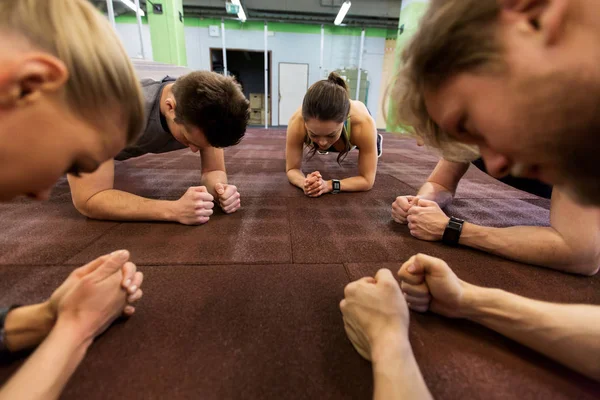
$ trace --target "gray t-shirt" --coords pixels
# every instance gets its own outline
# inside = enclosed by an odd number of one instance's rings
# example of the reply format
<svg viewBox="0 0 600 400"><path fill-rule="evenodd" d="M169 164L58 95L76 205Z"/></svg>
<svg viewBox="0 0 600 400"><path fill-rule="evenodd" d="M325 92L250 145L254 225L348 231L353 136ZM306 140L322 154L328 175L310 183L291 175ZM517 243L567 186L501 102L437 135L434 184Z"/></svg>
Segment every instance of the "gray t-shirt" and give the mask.
<svg viewBox="0 0 600 400"><path fill-rule="evenodd" d="M168 129L165 119L161 123L160 101L164 87L169 84L177 80L168 76L160 81L149 79L141 80L142 91L145 99L144 103L147 120L144 131L135 144L131 145L120 152L114 159L121 161L136 157L150 153L163 153L181 149L186 147L175 139Z"/></svg>

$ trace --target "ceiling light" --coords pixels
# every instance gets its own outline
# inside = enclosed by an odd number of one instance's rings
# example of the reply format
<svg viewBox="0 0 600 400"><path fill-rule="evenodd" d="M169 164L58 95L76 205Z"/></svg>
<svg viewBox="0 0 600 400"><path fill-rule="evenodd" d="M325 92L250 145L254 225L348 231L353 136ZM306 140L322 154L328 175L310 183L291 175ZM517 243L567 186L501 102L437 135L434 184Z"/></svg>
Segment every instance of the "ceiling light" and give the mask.
<svg viewBox="0 0 600 400"><path fill-rule="evenodd" d="M348 0L343 3L337 16L334 22L335 25L341 25L342 22L351 6L351 1Z"/></svg>
<svg viewBox="0 0 600 400"><path fill-rule="evenodd" d="M121 2L137 13L138 8L132 1L128 0L120 0ZM141 16L145 16L145 15L144 11L140 8L139 7L139 12Z"/></svg>
<svg viewBox="0 0 600 400"><path fill-rule="evenodd" d="M232 3L239 6L238 18L242 21L240 22L245 22L247 18L242 5L241 4L240 0L231 0Z"/></svg>

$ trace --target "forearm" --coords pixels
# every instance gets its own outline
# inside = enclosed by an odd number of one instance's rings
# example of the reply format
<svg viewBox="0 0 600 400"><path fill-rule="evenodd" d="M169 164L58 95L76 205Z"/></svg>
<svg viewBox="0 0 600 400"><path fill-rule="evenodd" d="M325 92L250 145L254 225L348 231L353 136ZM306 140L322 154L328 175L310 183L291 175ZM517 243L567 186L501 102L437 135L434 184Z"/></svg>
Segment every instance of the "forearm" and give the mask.
<svg viewBox="0 0 600 400"><path fill-rule="evenodd" d="M299 169L292 169L288 171L287 172L287 176L290 183L295 186L301 189L304 189L304 185L306 177L305 176L303 172Z"/></svg>
<svg viewBox="0 0 600 400"><path fill-rule="evenodd" d="M88 339L83 339L78 335L77 330L57 322L56 327L52 330L47 338L29 358L17 372L0 390L0 400L18 399L41 400L49 400L58 398L64 387L83 358L92 340Z"/></svg>
<svg viewBox="0 0 600 400"><path fill-rule="evenodd" d="M368 191L372 188L374 183L374 179L369 179L363 176L354 176L356 177L347 178L340 181L341 191L344 192L357 192ZM330 179L327 183L331 190L332 185L332 181Z"/></svg>
<svg viewBox="0 0 600 400"><path fill-rule="evenodd" d="M496 331L553 359L595 380L600 381L600 306L555 304L532 300L495 289L482 288L470 285L465 295L462 313L469 319Z"/></svg>
<svg viewBox="0 0 600 400"><path fill-rule="evenodd" d="M206 187L209 193L216 199L220 198L215 189L215 186L217 183L226 184L228 183L227 179L227 175L225 171L218 170L214 170L209 172L203 173L201 179L201 185Z"/></svg>
<svg viewBox="0 0 600 400"><path fill-rule="evenodd" d="M417 195L420 198L436 202L442 209L450 205L453 199L453 193L446 188L436 183L432 182L426 182L419 191Z"/></svg>
<svg viewBox="0 0 600 400"><path fill-rule="evenodd" d="M55 317L47 302L40 304L20 307L13 310L7 315L5 322L5 345L9 351L14 352L32 348L38 346L48 335L55 323Z"/></svg>
<svg viewBox="0 0 600 400"><path fill-rule="evenodd" d="M432 398L423 378L410 346L407 339L404 344L393 344L397 341L392 339L384 344L378 356L376 348L374 348L373 359L374 391L374 400L411 399L416 399L423 400Z"/></svg>
<svg viewBox="0 0 600 400"><path fill-rule="evenodd" d="M484 227L465 222L459 244L471 247L520 262L546 267L567 272L590 275L597 271L598 265L588 258L586 252L575 251L567 244L562 236L554 229L550 227L537 227L523 226L503 228L496 228Z"/></svg>
<svg viewBox="0 0 600 400"><path fill-rule="evenodd" d="M84 215L90 218L105 220L126 221L174 221L174 213L172 209L173 202L171 201L148 199L129 193L117 190L111 189L97 193L88 200L83 208L78 208Z"/></svg>

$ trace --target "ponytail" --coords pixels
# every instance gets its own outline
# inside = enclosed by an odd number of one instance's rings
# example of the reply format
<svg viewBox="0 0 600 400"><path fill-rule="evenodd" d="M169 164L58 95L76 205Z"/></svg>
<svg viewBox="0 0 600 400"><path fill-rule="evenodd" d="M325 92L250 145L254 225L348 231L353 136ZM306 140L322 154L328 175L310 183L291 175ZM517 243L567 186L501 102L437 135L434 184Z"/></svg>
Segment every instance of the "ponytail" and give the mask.
<svg viewBox="0 0 600 400"><path fill-rule="evenodd" d="M347 92L345 93L349 93L349 89L346 80L339 75L339 74L335 72L331 72L328 77L327 81L331 82L337 85L342 87Z"/></svg>

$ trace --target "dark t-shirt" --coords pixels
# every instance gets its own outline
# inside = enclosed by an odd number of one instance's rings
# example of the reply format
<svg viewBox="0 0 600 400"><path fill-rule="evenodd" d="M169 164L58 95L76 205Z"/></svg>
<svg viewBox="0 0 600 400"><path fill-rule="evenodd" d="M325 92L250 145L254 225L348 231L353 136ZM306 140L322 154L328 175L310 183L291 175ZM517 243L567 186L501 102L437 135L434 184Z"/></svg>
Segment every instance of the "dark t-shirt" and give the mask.
<svg viewBox="0 0 600 400"><path fill-rule="evenodd" d="M545 198L550 199L552 192L552 186L549 185L537 180L532 179L520 178L514 177L510 175L499 179L502 182L508 185L523 191ZM488 173L484 163L481 158L473 162L474 165L481 170L486 173Z"/></svg>
<svg viewBox="0 0 600 400"><path fill-rule="evenodd" d="M141 81L142 90L144 98L144 104L147 120L143 133L139 138L136 143L122 150L115 158L120 161L150 153L163 153L181 149L186 147L175 139L169 130L165 120L160 111L160 102L163 90L166 85L175 81L175 78L167 77L160 81L149 79Z"/></svg>

